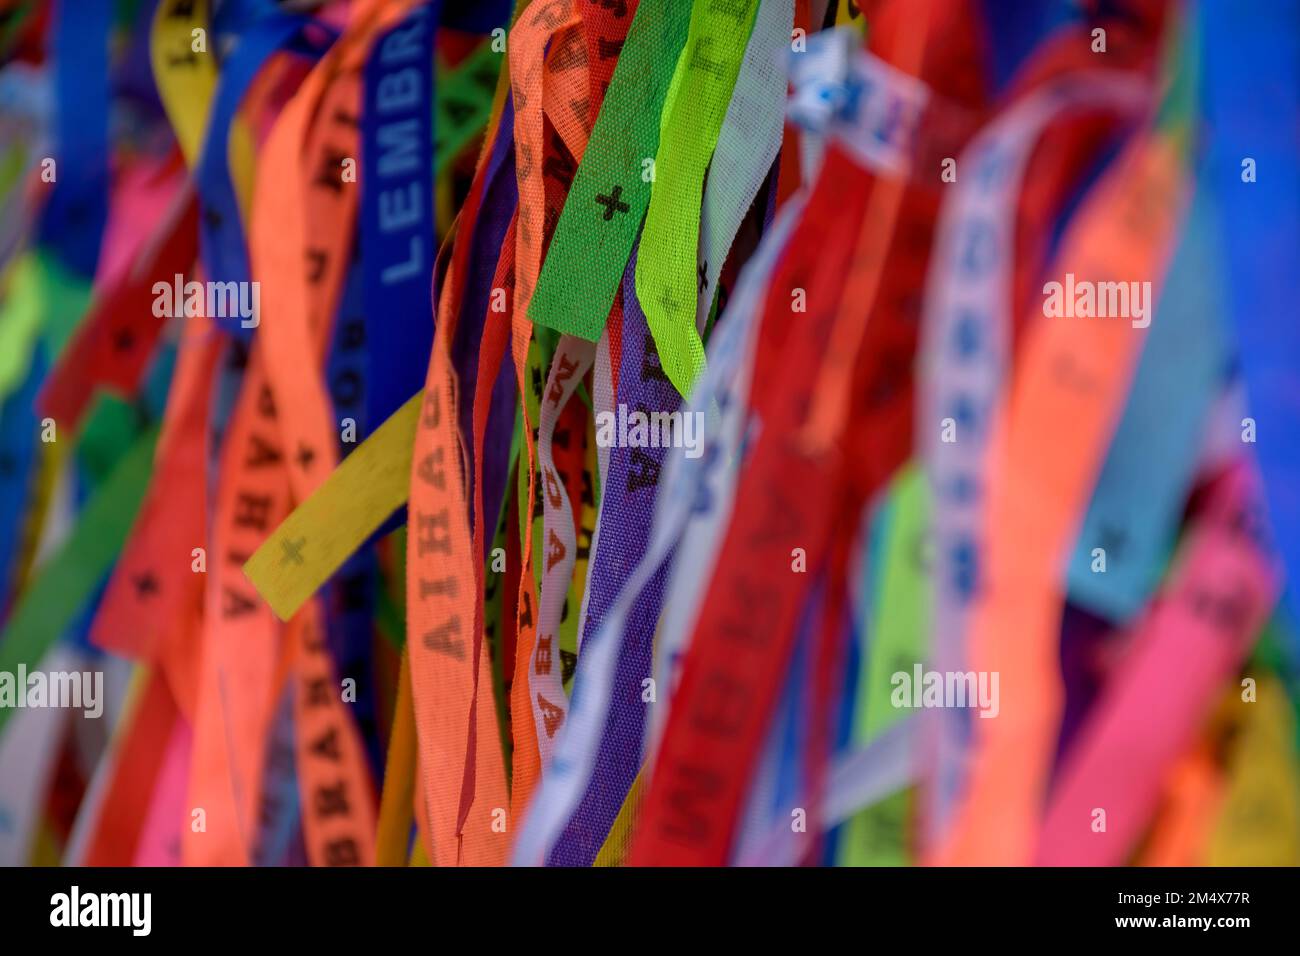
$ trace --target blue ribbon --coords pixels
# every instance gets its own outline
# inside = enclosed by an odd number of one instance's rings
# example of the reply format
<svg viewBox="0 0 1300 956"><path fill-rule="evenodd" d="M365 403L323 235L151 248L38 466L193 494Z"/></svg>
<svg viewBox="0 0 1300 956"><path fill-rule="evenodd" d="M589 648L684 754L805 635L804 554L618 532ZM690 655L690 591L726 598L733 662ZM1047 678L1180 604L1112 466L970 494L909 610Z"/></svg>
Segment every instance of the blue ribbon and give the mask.
<svg viewBox="0 0 1300 956"><path fill-rule="evenodd" d="M1113 622L1124 624L1140 612L1160 580L1196 472L1206 419L1223 383L1227 364L1218 275L1219 252L1210 197L1202 190L1195 199L1181 245L1175 254L1121 420L1076 544L1068 574L1070 600ZM1095 548L1105 550L1105 573L1093 571Z"/></svg>
<svg viewBox="0 0 1300 956"><path fill-rule="evenodd" d="M52 44L57 99L56 140L56 183L39 228L39 241L54 250L64 265L87 277L93 276L98 262L101 240L108 213L109 174L108 169L110 100L108 42L115 5L101 0L56 0Z"/></svg>
<svg viewBox="0 0 1300 956"><path fill-rule="evenodd" d="M1253 447L1261 471L1274 537L1290 581L1286 603L1296 612L1296 583L1300 578L1300 324L1297 320L1295 284L1300 237L1300 0L1275 0L1243 10L1239 4L1207 0L1200 5L1203 70L1202 92L1209 143L1201 175L1217 194L1227 255L1229 300L1250 410L1257 423L1257 440ZM1253 161L1255 182L1245 181L1248 160Z"/></svg>
<svg viewBox="0 0 1300 956"><path fill-rule="evenodd" d="M38 347L22 387L0 405L0 624L7 616L14 564L24 528L25 508L32 479L39 426L35 406L36 395L45 375L45 362L42 349Z"/></svg>
<svg viewBox="0 0 1300 956"><path fill-rule="evenodd" d="M360 212L366 327L370 361L369 415L374 422L385 419L424 385L433 338L431 285L435 252L433 152L434 80L434 42L443 5L437 1L414 9L403 21L375 42L365 68L365 89L361 125L363 169Z"/></svg>

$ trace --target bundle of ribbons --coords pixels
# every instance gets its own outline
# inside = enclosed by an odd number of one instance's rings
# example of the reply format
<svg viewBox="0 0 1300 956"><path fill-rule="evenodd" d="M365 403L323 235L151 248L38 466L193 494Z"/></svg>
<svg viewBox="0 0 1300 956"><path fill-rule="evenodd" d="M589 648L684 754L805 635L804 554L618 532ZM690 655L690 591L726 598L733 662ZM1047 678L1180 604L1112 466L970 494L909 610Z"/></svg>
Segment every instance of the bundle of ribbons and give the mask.
<svg viewBox="0 0 1300 956"><path fill-rule="evenodd" d="M4 0L0 24L0 863L115 865L1120 865L1300 863L1300 634L1286 582L1300 582L1300 329L1293 312L1300 201L1300 0L875 0Z"/></svg>

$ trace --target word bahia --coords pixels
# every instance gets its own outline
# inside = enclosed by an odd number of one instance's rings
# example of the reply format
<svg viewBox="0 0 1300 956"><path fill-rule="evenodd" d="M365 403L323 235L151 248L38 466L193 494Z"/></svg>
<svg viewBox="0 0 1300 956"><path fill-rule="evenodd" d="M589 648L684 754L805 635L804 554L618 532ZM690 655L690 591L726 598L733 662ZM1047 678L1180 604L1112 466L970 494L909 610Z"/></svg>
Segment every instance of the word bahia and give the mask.
<svg viewBox="0 0 1300 956"><path fill-rule="evenodd" d="M1074 273L1066 273L1064 284L1054 281L1047 282L1043 287L1044 300L1043 315L1050 318L1070 317L1091 318L1130 318L1134 328L1147 328L1151 321L1152 297L1152 282L1107 282L1075 281Z"/></svg>
<svg viewBox="0 0 1300 956"><path fill-rule="evenodd" d="M0 708L82 708L87 718L97 719L103 714L103 672L53 672L48 674L40 671L27 672L26 665L19 663L17 674L0 670Z"/></svg>
<svg viewBox="0 0 1300 956"><path fill-rule="evenodd" d="M625 404L618 404L616 417L615 411L601 411L596 416L596 439L599 447L652 447L656 448L685 447L687 458L697 458L701 456L704 427L703 413L629 411Z"/></svg>
<svg viewBox="0 0 1300 956"><path fill-rule="evenodd" d="M227 318L239 317L242 328L255 328L260 320L260 282L185 282L182 274L175 274L173 283L162 281L156 282L151 289L154 294L153 315L160 318L190 317Z"/></svg>
<svg viewBox="0 0 1300 956"><path fill-rule="evenodd" d="M51 899L50 925L56 927L131 927L135 936L148 936L151 931L151 893L80 893L78 886L73 885L69 893L54 894Z"/></svg>
<svg viewBox="0 0 1300 956"><path fill-rule="evenodd" d="M999 712L999 672L924 672L921 663L916 663L911 674L905 671L895 672L891 678L891 705L897 708L953 708L978 707L982 718L996 717Z"/></svg>

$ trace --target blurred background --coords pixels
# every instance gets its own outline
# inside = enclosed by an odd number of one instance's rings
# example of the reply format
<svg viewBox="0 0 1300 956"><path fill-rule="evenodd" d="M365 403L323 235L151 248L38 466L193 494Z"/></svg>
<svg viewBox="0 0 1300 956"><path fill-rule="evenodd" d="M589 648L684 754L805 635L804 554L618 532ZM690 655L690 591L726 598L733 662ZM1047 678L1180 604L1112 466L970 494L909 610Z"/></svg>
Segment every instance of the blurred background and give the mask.
<svg viewBox="0 0 1300 956"><path fill-rule="evenodd" d="M1300 6L1290 0L841 0L425 2L414 0L0 0L0 864L25 865L1251 865L1300 865L1300 637L1291 584L1300 572L1300 336L1293 309L1300 206ZM701 416L702 447L650 448L599 417L622 409Z"/></svg>

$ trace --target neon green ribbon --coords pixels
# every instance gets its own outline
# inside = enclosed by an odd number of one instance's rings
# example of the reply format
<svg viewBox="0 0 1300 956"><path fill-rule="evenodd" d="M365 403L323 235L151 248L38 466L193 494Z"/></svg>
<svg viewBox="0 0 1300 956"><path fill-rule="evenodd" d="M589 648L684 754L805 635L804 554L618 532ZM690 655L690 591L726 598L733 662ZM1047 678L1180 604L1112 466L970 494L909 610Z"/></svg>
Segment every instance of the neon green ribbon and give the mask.
<svg viewBox="0 0 1300 956"><path fill-rule="evenodd" d="M656 181L643 228L636 269L636 292L659 353L662 369L684 397L704 363L704 345L695 326L697 294L697 256L704 177L730 103L758 4L752 1L729 3L696 3L692 13L688 39L677 68L678 78L664 114L663 130L655 163Z"/></svg>
<svg viewBox="0 0 1300 956"><path fill-rule="evenodd" d="M928 580L923 552L928 516L926 478L913 462L899 475L892 488L892 514L886 531L879 599L875 604L875 618L870 629L871 639L869 652L864 658L859 687L859 703L854 731L855 740L864 745L906 713L891 706L891 675L901 670L910 674L914 664L923 660L926 651ZM896 793L857 813L846 826L840 846L839 864L851 866L901 866L913 863L905 838L910 796L906 791Z"/></svg>

